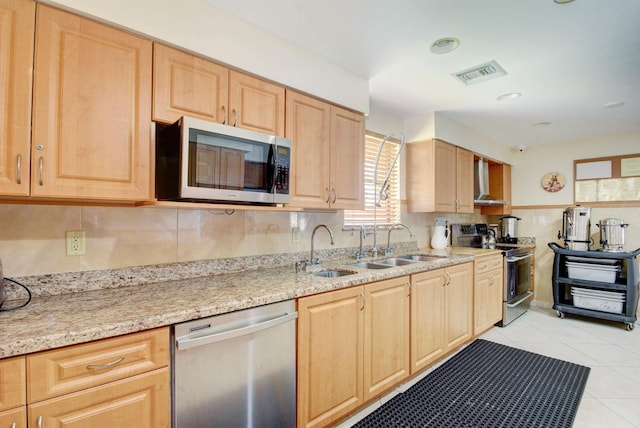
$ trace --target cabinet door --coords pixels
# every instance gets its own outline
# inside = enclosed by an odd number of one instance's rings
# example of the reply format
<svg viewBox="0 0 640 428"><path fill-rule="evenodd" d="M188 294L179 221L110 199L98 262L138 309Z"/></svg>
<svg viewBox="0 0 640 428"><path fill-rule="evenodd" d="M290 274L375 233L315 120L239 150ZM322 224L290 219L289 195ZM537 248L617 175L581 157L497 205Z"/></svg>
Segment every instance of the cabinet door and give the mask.
<svg viewBox="0 0 640 428"><path fill-rule="evenodd" d="M494 324L502 318L501 308L502 302L502 270L493 270L476 275L474 287L474 335L476 336L493 327Z"/></svg>
<svg viewBox="0 0 640 428"><path fill-rule="evenodd" d="M170 403L170 388L169 369L165 367L161 369L74 393L29 405L28 410L28 416L29 426L60 427L100 427L145 428L169 427Z"/></svg>
<svg viewBox="0 0 640 428"><path fill-rule="evenodd" d="M330 192L329 184L330 146L331 109L329 104L311 97L287 89L286 96L286 131L285 136L292 141L292 170L290 176L291 184L291 206L310 208L325 209L329 208Z"/></svg>
<svg viewBox="0 0 640 428"><path fill-rule="evenodd" d="M378 396L407 377L410 371L409 337L410 307L410 285L408 277L401 277L365 285L364 356L364 400Z"/></svg>
<svg viewBox="0 0 640 428"><path fill-rule="evenodd" d="M230 71L229 82L229 125L265 133L271 135L283 136L285 129L285 92L284 88L250 76L234 71Z"/></svg>
<svg viewBox="0 0 640 428"><path fill-rule="evenodd" d="M5 428L27 428L26 417L26 406L22 406L17 408L5 411L0 411L0 427Z"/></svg>
<svg viewBox="0 0 640 428"><path fill-rule="evenodd" d="M152 151L150 110L152 45L150 41L74 15L39 4L37 8L35 63L31 189L32 196L63 198L79 198L117 200L145 200L151 198L151 167L150 162Z"/></svg>
<svg viewBox="0 0 640 428"><path fill-rule="evenodd" d="M317 427L329 425L360 405L363 401L363 308L364 304L363 287L354 287L298 299L298 383L297 418L299 427Z"/></svg>
<svg viewBox="0 0 640 428"><path fill-rule="evenodd" d="M474 156L472 152L456 147L456 212L461 213L474 213L474 176Z"/></svg>
<svg viewBox="0 0 640 428"><path fill-rule="evenodd" d="M456 157L456 147L438 140L436 140L434 153L435 159L435 167L436 173L434 193L435 197L435 212L456 212L456 166L457 162Z"/></svg>
<svg viewBox="0 0 640 428"><path fill-rule="evenodd" d="M24 357L14 357L0 360L0 410L10 409L16 407L26 404L26 366Z"/></svg>
<svg viewBox="0 0 640 428"><path fill-rule="evenodd" d="M444 269L437 269L412 275L411 280L412 287L411 298L411 374L416 373L429 365L445 353L445 323L445 308L444 304L445 294L445 280Z"/></svg>
<svg viewBox="0 0 640 428"><path fill-rule="evenodd" d="M225 67L198 57L194 55L155 43L153 55L153 120L172 123L184 115L221 123L226 123L228 116L228 102L229 70Z"/></svg>
<svg viewBox="0 0 640 428"><path fill-rule="evenodd" d="M473 330L473 270L472 263L467 263L449 267L444 269L447 277L447 284L445 287L446 340L446 349L450 350L459 346L472 338Z"/></svg>
<svg viewBox="0 0 640 428"><path fill-rule="evenodd" d="M35 2L30 0L0 0L0 168L0 194L11 196L29 196L29 184L31 125L31 95L32 81Z"/></svg>
<svg viewBox="0 0 640 428"><path fill-rule="evenodd" d="M341 209L360 210L364 208L364 116L332 105L331 110L331 160L330 164L331 178L330 189L331 187L330 203L332 209Z"/></svg>

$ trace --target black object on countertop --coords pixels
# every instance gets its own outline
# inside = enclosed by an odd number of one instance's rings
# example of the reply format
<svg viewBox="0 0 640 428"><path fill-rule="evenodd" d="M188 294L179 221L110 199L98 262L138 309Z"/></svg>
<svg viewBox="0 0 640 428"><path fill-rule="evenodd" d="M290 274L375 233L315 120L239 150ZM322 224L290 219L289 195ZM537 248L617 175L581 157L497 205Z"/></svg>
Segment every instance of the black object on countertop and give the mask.
<svg viewBox="0 0 640 428"><path fill-rule="evenodd" d="M404 393L400 393L354 426L360 428L381 427L431 427L435 428L468 427L546 427L570 427L573 423L591 368L480 339L477 339Z"/></svg>

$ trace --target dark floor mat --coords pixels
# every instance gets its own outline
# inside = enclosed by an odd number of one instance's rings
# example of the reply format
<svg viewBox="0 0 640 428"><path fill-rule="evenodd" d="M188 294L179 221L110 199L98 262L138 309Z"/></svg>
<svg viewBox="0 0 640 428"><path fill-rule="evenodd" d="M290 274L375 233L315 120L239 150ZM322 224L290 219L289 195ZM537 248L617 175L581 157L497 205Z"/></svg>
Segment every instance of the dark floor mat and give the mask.
<svg viewBox="0 0 640 428"><path fill-rule="evenodd" d="M503 427L508 428L523 427L571 427L586 384L590 368L510 347L481 339L477 339L404 393L400 393L356 424L358 428L424 427L443 428L482 427Z"/></svg>

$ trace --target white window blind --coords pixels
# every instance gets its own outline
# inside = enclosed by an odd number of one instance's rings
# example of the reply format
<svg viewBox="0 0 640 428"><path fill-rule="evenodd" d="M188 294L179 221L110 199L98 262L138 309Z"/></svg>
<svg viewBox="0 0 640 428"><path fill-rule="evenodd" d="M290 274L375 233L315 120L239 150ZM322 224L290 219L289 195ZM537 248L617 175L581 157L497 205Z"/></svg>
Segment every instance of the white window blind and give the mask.
<svg viewBox="0 0 640 428"><path fill-rule="evenodd" d="M400 222L399 174L398 161L394 167L389 179L388 200L380 201L380 191L383 183L399 149L400 141L396 139L389 139L383 146L378 167L375 190L378 194L374 194L374 172L377 154L381 143L384 137L373 133L367 132L365 136L365 164L364 171L365 193L365 210L345 210L344 215L345 226L358 226L362 224L371 227L374 223L374 204L376 200L381 203L376 209L377 225L389 225Z"/></svg>

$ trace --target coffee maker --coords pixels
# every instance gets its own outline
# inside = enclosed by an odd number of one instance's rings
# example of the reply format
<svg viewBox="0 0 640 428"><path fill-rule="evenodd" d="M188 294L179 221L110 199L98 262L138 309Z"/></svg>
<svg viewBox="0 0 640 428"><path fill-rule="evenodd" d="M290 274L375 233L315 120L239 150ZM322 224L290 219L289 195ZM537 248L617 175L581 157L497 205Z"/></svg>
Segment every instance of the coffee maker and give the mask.
<svg viewBox="0 0 640 428"><path fill-rule="evenodd" d="M591 244L590 231L590 220L591 208L578 205L566 208L563 214L563 222L562 231L558 231L558 239L564 239L566 249L577 251L588 251Z"/></svg>

